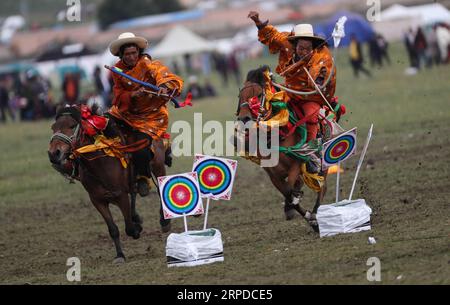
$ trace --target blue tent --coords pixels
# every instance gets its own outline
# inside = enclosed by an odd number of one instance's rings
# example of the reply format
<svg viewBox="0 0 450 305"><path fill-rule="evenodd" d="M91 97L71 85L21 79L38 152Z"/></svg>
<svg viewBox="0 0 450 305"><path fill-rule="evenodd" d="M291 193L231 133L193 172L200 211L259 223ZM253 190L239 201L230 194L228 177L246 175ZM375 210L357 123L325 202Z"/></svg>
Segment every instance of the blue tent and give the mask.
<svg viewBox="0 0 450 305"><path fill-rule="evenodd" d="M350 43L350 38L352 34L355 34L359 42L367 42L373 38L375 34L371 24L361 15L352 12L344 11L340 11L324 22L314 25L314 30L316 35L319 35L324 37L329 38L328 43L330 46L334 46L333 40L331 37L334 27L339 18L343 16L347 16L347 20L345 24L345 30L346 36L340 41L340 46L348 46Z"/></svg>
<svg viewBox="0 0 450 305"><path fill-rule="evenodd" d="M9 74L20 73L28 71L32 71L37 74L39 74L39 73L35 67L30 63L24 62L16 62L12 63L3 65L0 66L0 75Z"/></svg>

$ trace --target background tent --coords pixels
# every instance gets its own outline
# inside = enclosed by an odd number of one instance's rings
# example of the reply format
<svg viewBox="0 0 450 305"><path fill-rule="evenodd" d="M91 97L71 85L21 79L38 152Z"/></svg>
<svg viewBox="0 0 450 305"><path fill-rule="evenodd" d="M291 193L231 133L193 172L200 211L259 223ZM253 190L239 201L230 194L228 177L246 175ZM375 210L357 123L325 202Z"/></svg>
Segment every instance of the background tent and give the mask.
<svg viewBox="0 0 450 305"><path fill-rule="evenodd" d="M381 12L380 17L381 21L386 21L403 19L414 18L422 25L426 25L431 23L442 22L450 22L450 12L442 4L436 3L432 3L434 4L429 4L407 7L397 4L393 5L385 10Z"/></svg>
<svg viewBox="0 0 450 305"><path fill-rule="evenodd" d="M25 72L30 70L31 71L38 74L39 73L37 69L30 63L26 62L16 62L12 63L3 65L0 66L0 77L1 75L10 74L17 74Z"/></svg>
<svg viewBox="0 0 450 305"><path fill-rule="evenodd" d="M340 17L347 16L347 21L345 24L345 30L346 36L340 41L340 46L348 46L350 43L350 38L351 34L355 34L359 42L367 42L373 38L375 34L372 25L368 22L364 16L354 13L346 11L340 11L324 22L314 25L315 34L321 36L325 38L331 38L327 41L330 46L334 46L333 40L331 37L332 32L336 23Z"/></svg>
<svg viewBox="0 0 450 305"><path fill-rule="evenodd" d="M389 41L394 41L403 39L404 33L410 28L415 30L420 26L429 26L435 23L440 22L450 23L450 12L442 5L438 3L434 3L432 4L428 4L408 7L397 4L395 4L382 11L380 15L380 21L374 23L374 28L380 33Z"/></svg>
<svg viewBox="0 0 450 305"><path fill-rule="evenodd" d="M213 50L214 46L210 42L196 34L192 32L186 28L181 26L178 26L171 29L158 45L157 44L154 48L150 48L150 55L155 58L162 57L172 57L185 54L193 54Z"/></svg>

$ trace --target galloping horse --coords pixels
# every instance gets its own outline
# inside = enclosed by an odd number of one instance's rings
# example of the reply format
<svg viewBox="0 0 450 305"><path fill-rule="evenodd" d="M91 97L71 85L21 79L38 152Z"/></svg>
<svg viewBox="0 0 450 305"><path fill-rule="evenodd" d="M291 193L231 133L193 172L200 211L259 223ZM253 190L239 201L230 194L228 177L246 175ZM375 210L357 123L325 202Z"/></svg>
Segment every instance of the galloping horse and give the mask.
<svg viewBox="0 0 450 305"><path fill-rule="evenodd" d="M302 170L304 171L306 167L302 160L296 159L289 156L280 151L278 164L273 167L263 167L266 172L269 176L272 183L285 198L284 212L287 220L291 220L294 216L296 211L305 218L314 230L318 232L318 227L315 215L322 201L326 191L326 183L327 169L323 173L323 182L317 195L315 205L311 213L300 205L303 194L301 189L304 184L302 176ZM249 121L256 121L257 117L250 107L249 101L253 99L264 100L265 96L266 79L263 73L268 69L267 65L255 70L249 71L244 86L240 91L239 96L238 108L236 113L238 121L245 123ZM297 132L293 132L281 137L280 138L280 147L290 147L295 145L301 141L301 135ZM248 141L246 137L245 141L247 147ZM235 137L235 144L237 140Z"/></svg>
<svg viewBox="0 0 450 305"><path fill-rule="evenodd" d="M126 153L124 157L129 164L125 169L120 158L105 155L103 151L97 151L89 153L89 158L84 155L74 155L76 149L94 143L94 139L83 132L80 108L76 106L60 108L56 116L55 122L51 127L53 131L49 146L48 155L53 167L65 176L79 180L89 194L90 200L105 220L116 250L116 257L113 263L121 263L125 261L125 256L121 247L119 230L113 219L109 206L110 202L117 205L120 209L125 221L126 234L137 240L140 236L142 220L136 210L136 194L134 176L132 172L131 159ZM170 230L170 222L163 219L162 208L160 206L160 222L163 232ZM122 146L129 147L134 145Z"/></svg>

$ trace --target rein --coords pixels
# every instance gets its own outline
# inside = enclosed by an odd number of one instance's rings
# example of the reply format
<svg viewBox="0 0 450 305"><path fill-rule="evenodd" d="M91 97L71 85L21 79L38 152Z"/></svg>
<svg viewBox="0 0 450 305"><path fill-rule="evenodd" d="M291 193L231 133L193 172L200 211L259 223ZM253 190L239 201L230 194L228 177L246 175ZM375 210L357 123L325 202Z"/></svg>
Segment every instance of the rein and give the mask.
<svg viewBox="0 0 450 305"><path fill-rule="evenodd" d="M240 91L239 96L239 103L241 100L241 92L245 89L252 87L255 85L259 86L262 90L262 97L260 105L260 109L263 109L266 98L266 96L265 91L263 86L257 83L252 83L248 85L243 87ZM244 101L246 102L240 103L238 104L238 108L236 114L236 115L239 114L241 107L246 107L250 109L252 112L252 109L248 101ZM257 121L261 120L260 119L261 114L259 114L258 117ZM252 97L250 99L254 97L255 97L252 93Z"/></svg>
<svg viewBox="0 0 450 305"><path fill-rule="evenodd" d="M81 123L77 123L74 133L70 136L68 136L60 132L57 132L52 135L50 139L50 143L54 140L59 140L69 145L71 150L70 151L71 155L72 154L72 150L76 143L80 134L80 127ZM69 183L75 183L73 179L76 179L75 175L76 171L76 167L72 163L71 165L72 169L72 173L70 175L64 172L64 170L58 166L52 163L52 167L57 171L65 178L69 180ZM71 114L66 114L69 115Z"/></svg>

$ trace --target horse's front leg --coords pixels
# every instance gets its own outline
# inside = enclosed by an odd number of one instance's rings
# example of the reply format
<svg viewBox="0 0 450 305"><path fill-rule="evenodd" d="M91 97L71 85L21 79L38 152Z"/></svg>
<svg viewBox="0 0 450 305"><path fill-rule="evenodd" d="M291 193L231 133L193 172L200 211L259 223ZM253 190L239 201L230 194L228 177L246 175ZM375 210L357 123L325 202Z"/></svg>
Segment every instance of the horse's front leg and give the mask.
<svg viewBox="0 0 450 305"><path fill-rule="evenodd" d="M127 194L123 192L117 199L116 202L118 206L121 211L124 218L126 234L132 237L137 240L140 236L140 232L142 231L142 226L138 223L134 223L132 220L131 205L129 199L128 194Z"/></svg>
<svg viewBox="0 0 450 305"><path fill-rule="evenodd" d="M150 162L153 174L157 177L166 175L165 161L166 157L166 153L164 145L162 140L153 140L154 153L154 157L151 162ZM171 229L171 219L165 219L163 214L162 203L160 203L160 218L159 220L162 232L165 233L169 232ZM159 196L159 191L158 194Z"/></svg>
<svg viewBox="0 0 450 305"><path fill-rule="evenodd" d="M326 193L327 189L327 181L328 169L325 169L323 177L324 177L323 184L320 190L317 194L316 200L312 213L314 217L317 213L318 209L323 201L323 199Z"/></svg>
<svg viewBox="0 0 450 305"><path fill-rule="evenodd" d="M317 220L316 216L318 209L323 201L327 188L326 182L327 172L325 172L324 177L324 183L321 188L319 192L317 192L316 200L312 212L306 211L306 215L303 215L315 232L319 232L319 229Z"/></svg>
<svg viewBox="0 0 450 305"><path fill-rule="evenodd" d="M303 195L301 189L303 185L303 180L299 179L300 173L300 165L294 164L290 169L288 176L288 184L291 188L291 193L288 199L285 204L285 209L286 219L289 220L295 217L295 211L296 211L305 218L307 211L300 205Z"/></svg>
<svg viewBox="0 0 450 305"><path fill-rule="evenodd" d="M130 195L131 211L132 222L136 224L142 225L143 221L141 216L137 213L136 206L136 200L137 194L134 192L133 191Z"/></svg>
<svg viewBox="0 0 450 305"><path fill-rule="evenodd" d="M325 182L320 191L320 192L317 193L316 201L312 211L313 215L317 214L318 209L323 201L323 199L325 195L327 189L326 180Z"/></svg>
<svg viewBox="0 0 450 305"><path fill-rule="evenodd" d="M326 193L327 189L327 185L326 181L327 177L327 170L324 174L324 183L321 189L317 194L316 201L311 214L308 221L312 227L316 232L319 232L319 229L316 216L318 209L323 201L323 199Z"/></svg>
<svg viewBox="0 0 450 305"><path fill-rule="evenodd" d="M120 234L119 230L117 226L114 222L111 212L109 208L107 200L101 200L91 197L91 201L95 207L103 217L107 225L110 236L114 243L116 251L116 256L113 263L125 263L125 256L122 250L120 239Z"/></svg>
<svg viewBox="0 0 450 305"><path fill-rule="evenodd" d="M294 218L295 214L295 205L292 204L293 200L293 193L294 189L295 181L294 177L296 173L295 166L291 167L288 172L288 170L283 169L281 165L276 166L278 167L264 168L268 174L270 179L273 184L280 192L284 196L285 200L284 205L284 209L286 220L290 220Z"/></svg>

